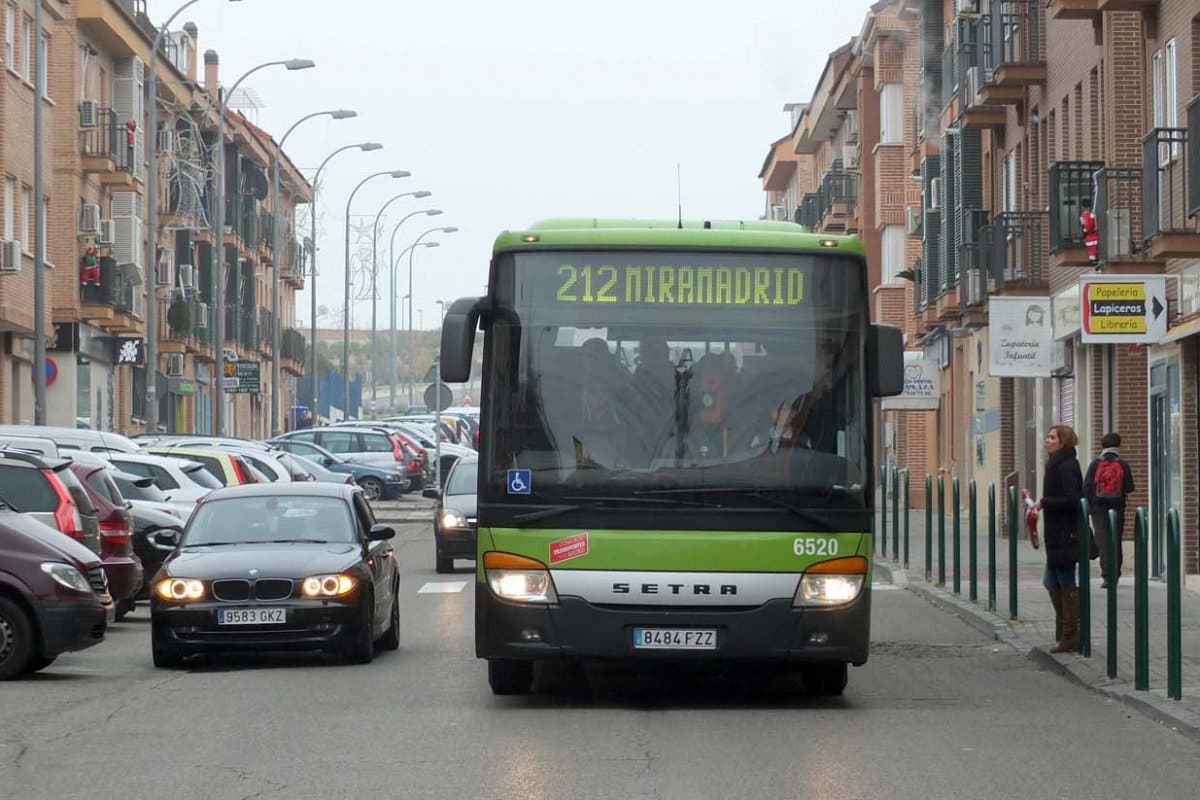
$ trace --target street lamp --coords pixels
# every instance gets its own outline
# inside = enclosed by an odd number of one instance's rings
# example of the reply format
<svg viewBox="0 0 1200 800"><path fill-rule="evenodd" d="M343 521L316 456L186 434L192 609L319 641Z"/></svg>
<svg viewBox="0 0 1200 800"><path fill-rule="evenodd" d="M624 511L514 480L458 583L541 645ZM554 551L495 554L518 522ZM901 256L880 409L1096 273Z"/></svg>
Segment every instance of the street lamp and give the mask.
<svg viewBox="0 0 1200 800"><path fill-rule="evenodd" d="M158 324L157 289L158 200L158 157L157 114L158 110L157 59L163 38L169 33L170 26L180 14L200 0L187 0L172 13L156 32L149 58L149 77L146 88L149 100L147 111L148 167L146 201L147 236L146 249L146 279L147 291L146 326L147 409L147 431L153 433L157 430L159 408L157 396ZM40 30L40 22L34 28Z"/></svg>
<svg viewBox="0 0 1200 800"><path fill-rule="evenodd" d="M458 230L454 225L428 229L420 234L414 242L414 246L409 252L408 284L410 356L415 366L415 340L412 325L412 299L413 253L415 249L415 245L420 243L424 237L435 232L452 233ZM408 404L411 409L413 402L413 384L410 371L410 380L408 390Z"/></svg>
<svg viewBox="0 0 1200 800"><path fill-rule="evenodd" d="M396 265L414 247L419 246L429 248L441 246L439 242L433 241L410 245L403 250L398 258L391 259L390 280L390 301L389 364L389 378L390 406L392 410L396 411L396 391L397 377L396 368L397 350L396 335L397 331L396 316L397 308L395 290ZM410 296L406 295L401 299L408 300ZM433 214L434 210L426 213ZM393 247L394 245L394 233L393 231Z"/></svg>
<svg viewBox="0 0 1200 800"><path fill-rule="evenodd" d="M344 303L343 370L344 368L343 418L348 420L350 401L349 374L350 307L351 305L350 294L350 216L353 199L359 190L368 182L374 178L388 175L397 179L408 177L411 173L404 170L379 171L367 176L359 183L351 193L347 201L345 223Z"/></svg>
<svg viewBox="0 0 1200 800"><path fill-rule="evenodd" d="M387 201L380 209L375 219L372 242L371 303L371 368L370 375L372 399L376 398L377 364L377 268L377 257L378 229L382 215L392 203L404 197L413 197L419 199L429 197L432 193L426 190L417 190L396 195Z"/></svg>
<svg viewBox="0 0 1200 800"><path fill-rule="evenodd" d="M383 145L375 142L365 142L341 147L329 154L321 164L314 175L313 182L314 195L311 207L312 248L311 281L312 279L311 296L310 347L311 379L311 412L313 416L314 424L318 416L319 390L317 379L317 320L318 314L316 277L317 273L317 198L320 176L327 164L337 155L348 150L357 149L366 152L382 149Z"/></svg>
<svg viewBox="0 0 1200 800"><path fill-rule="evenodd" d="M225 179L224 140L226 105L223 98L232 96L243 81L257 71L272 66L283 66L291 72L315 67L315 63L307 59L290 59L266 62L250 69L237 80L226 95L222 96L217 86L218 128L216 140L217 167L214 175L215 199L213 234L214 243L213 258L215 325L216 343L214 349L219 366L217 379L214 383L214 427L217 435L225 436L223 369L224 360L223 356L225 328L224 309L225 287ZM239 300L235 295L235 303Z"/></svg>
<svg viewBox="0 0 1200 800"><path fill-rule="evenodd" d="M358 116L354 110L338 109L328 111L314 112L300 118L282 136L272 156L273 181L272 190L272 250L275 269L272 284L272 309L276 316L276 320L272 333L272 382L270 428L272 438L279 434L280 364L280 295L282 248L281 232L282 224L280 193L280 160L284 144L292 132L305 121L322 116L328 116L335 120L349 119Z"/></svg>

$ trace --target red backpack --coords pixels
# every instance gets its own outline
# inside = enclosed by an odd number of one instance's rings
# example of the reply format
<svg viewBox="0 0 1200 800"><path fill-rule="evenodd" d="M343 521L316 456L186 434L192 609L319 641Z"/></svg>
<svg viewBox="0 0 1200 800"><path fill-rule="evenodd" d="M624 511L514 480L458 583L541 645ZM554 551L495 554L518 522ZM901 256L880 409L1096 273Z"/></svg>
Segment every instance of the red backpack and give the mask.
<svg viewBox="0 0 1200 800"><path fill-rule="evenodd" d="M1124 494L1125 470L1118 459L1099 459L1094 475L1094 494L1097 499L1110 500L1121 500Z"/></svg>

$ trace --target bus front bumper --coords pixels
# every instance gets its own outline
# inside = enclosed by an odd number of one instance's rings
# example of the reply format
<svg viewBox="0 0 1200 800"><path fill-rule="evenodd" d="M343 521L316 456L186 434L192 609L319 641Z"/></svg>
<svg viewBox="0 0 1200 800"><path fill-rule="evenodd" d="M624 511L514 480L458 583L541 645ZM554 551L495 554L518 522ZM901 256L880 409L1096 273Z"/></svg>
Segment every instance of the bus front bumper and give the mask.
<svg viewBox="0 0 1200 800"><path fill-rule="evenodd" d="M848 663L860 665L867 661L870 630L870 592L865 592L849 605L834 609L794 608L790 599L773 600L754 608L726 610L599 606L577 597L560 597L557 605L545 606L512 603L498 598L484 585L478 585L476 592L476 647L477 657L528 660L706 660L790 663ZM645 649L634 647L635 632L639 628L715 630L716 649L700 650Z"/></svg>

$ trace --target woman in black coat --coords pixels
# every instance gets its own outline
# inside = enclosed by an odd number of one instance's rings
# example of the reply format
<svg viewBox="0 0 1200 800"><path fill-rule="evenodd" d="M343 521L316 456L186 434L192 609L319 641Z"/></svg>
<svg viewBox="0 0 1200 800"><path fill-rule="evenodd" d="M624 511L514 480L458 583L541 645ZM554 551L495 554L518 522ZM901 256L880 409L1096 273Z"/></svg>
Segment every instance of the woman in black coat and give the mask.
<svg viewBox="0 0 1200 800"><path fill-rule="evenodd" d="M1054 425L1046 436L1045 445L1048 457L1045 468L1042 496L1037 504L1042 514L1047 564L1043 582L1049 594L1061 624L1062 640L1050 651L1057 653L1077 649L1079 642L1079 592L1076 576L1079 543L1078 514L1083 493L1083 478L1076 451L1078 437L1070 426Z"/></svg>

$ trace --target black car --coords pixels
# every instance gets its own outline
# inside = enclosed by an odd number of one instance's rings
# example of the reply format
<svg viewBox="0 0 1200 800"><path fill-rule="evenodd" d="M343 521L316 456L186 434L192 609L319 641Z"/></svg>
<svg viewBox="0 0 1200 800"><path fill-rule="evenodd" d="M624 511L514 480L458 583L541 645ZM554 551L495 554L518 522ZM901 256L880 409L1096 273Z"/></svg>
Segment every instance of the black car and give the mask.
<svg viewBox="0 0 1200 800"><path fill-rule="evenodd" d="M103 640L107 623L106 605L111 606L103 567L98 556L62 533L0 502L0 681L44 669L61 653L89 648Z"/></svg>
<svg viewBox="0 0 1200 800"><path fill-rule="evenodd" d="M425 490L423 496L438 499L434 515L435 568L438 573L448 573L453 571L455 558L475 560L477 544L477 492L478 458L465 457L458 460L447 478L444 491L433 488Z"/></svg>
<svg viewBox="0 0 1200 800"><path fill-rule="evenodd" d="M180 538L168 531L157 534L161 544L179 544L155 575L151 587L152 649L155 666L174 667L188 654L235 650L322 650L342 653L356 663L370 663L376 645L391 651L399 647L398 570L390 541L395 530L377 523L361 489L350 485L291 482L230 487L212 492L199 504Z"/></svg>

